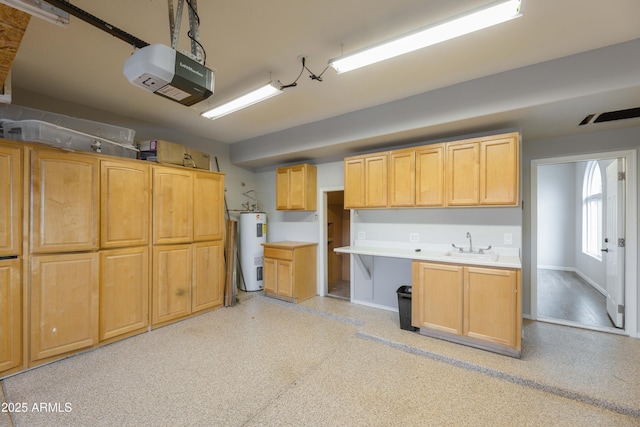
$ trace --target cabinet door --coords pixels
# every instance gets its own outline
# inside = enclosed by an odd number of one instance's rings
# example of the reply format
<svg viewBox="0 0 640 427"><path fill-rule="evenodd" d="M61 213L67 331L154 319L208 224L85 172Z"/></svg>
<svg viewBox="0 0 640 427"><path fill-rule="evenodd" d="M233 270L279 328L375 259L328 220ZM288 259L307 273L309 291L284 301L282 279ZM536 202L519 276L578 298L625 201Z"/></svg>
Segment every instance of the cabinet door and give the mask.
<svg viewBox="0 0 640 427"><path fill-rule="evenodd" d="M504 270L473 267L465 267L465 280L464 335L492 343L512 347L516 347L517 311L517 301L516 272L512 270Z"/></svg>
<svg viewBox="0 0 640 427"><path fill-rule="evenodd" d="M185 243L191 242L193 237L192 225L193 217L193 192L192 171L173 168L153 167L153 244Z"/></svg>
<svg viewBox="0 0 640 427"><path fill-rule="evenodd" d="M92 250L98 248L99 220L99 167L97 159L73 153L35 149L31 151L32 182L31 205L31 252L37 253L66 252Z"/></svg>
<svg viewBox="0 0 640 427"><path fill-rule="evenodd" d="M7 371L20 365L21 357L21 342L22 330L21 326L22 314L21 284L20 275L20 261L17 259L8 259L6 260L0 260L0 377L2 372Z"/></svg>
<svg viewBox="0 0 640 427"><path fill-rule="evenodd" d="M344 205L345 209L352 209L365 207L365 162L364 158L353 158L351 159L345 159L344 164Z"/></svg>
<svg viewBox="0 0 640 427"><path fill-rule="evenodd" d="M22 238L22 185L21 162L21 149L16 146L0 144L0 256L6 256L17 255L21 254Z"/></svg>
<svg viewBox="0 0 640 427"><path fill-rule="evenodd" d="M98 342L98 276L98 253L80 253L74 254L33 256L31 262L31 362L92 346Z"/></svg>
<svg viewBox="0 0 640 427"><path fill-rule="evenodd" d="M289 168L278 168L276 171L276 210L287 210L289 207L289 197L290 193L289 182Z"/></svg>
<svg viewBox="0 0 640 427"><path fill-rule="evenodd" d="M121 162L109 160L101 160L101 228L100 239L102 248L111 248L144 245L149 243L150 207L150 188L149 165L130 162Z"/></svg>
<svg viewBox="0 0 640 427"><path fill-rule="evenodd" d="M395 207L415 206L416 200L416 153L413 148L408 150L402 150L392 151L389 156L389 167L390 181L389 188L390 206Z"/></svg>
<svg viewBox="0 0 640 427"><path fill-rule="evenodd" d="M276 265L277 284L277 288L276 293L279 295L291 298L294 296L293 293L294 280L293 279L293 266L292 261L281 260L277 260Z"/></svg>
<svg viewBox="0 0 640 427"><path fill-rule="evenodd" d="M148 327L149 321L148 305L149 297L149 250L147 246L122 249L107 250L100 253L100 294L99 298L100 316L99 337L101 341Z"/></svg>
<svg viewBox="0 0 640 427"><path fill-rule="evenodd" d="M289 209L296 210L301 210L306 209L306 204L307 170L304 165L297 165L289 168Z"/></svg>
<svg viewBox="0 0 640 427"><path fill-rule="evenodd" d="M365 207L371 208L380 207L387 207L388 195L388 153L384 153L365 157Z"/></svg>
<svg viewBox="0 0 640 427"><path fill-rule="evenodd" d="M468 206L477 205L479 200L479 146L477 142L471 142L467 143L453 143L447 144L446 163L446 172L447 206Z"/></svg>
<svg viewBox="0 0 640 427"><path fill-rule="evenodd" d="M192 264L192 245L169 245L165 246L158 246L153 248L153 298L152 321L154 325L183 317L191 313Z"/></svg>
<svg viewBox="0 0 640 427"><path fill-rule="evenodd" d="M445 264L437 264L422 262L414 262L412 268L413 281L412 290L412 322L413 326L459 335L463 333L463 267Z"/></svg>
<svg viewBox="0 0 640 427"><path fill-rule="evenodd" d="M194 172L193 183L194 192L193 201L193 241L200 241L221 240L223 236L224 222L224 175L210 172Z"/></svg>
<svg viewBox="0 0 640 427"><path fill-rule="evenodd" d="M275 294L277 290L277 261L274 259L264 258L264 262L263 266L264 270L264 279L263 283L265 292Z"/></svg>
<svg viewBox="0 0 640 427"><path fill-rule="evenodd" d="M219 306L223 304L225 278L224 263L224 249L222 241L214 241L210 242L194 243L193 285L192 292L192 312L198 311Z"/></svg>
<svg viewBox="0 0 640 427"><path fill-rule="evenodd" d="M416 206L444 206L444 161L445 157L444 152L444 144L435 144L416 150Z"/></svg>
<svg viewBox="0 0 640 427"><path fill-rule="evenodd" d="M511 134L502 138L483 141L480 144L480 204L489 205L518 205L519 176L518 161L518 138L517 134Z"/></svg>

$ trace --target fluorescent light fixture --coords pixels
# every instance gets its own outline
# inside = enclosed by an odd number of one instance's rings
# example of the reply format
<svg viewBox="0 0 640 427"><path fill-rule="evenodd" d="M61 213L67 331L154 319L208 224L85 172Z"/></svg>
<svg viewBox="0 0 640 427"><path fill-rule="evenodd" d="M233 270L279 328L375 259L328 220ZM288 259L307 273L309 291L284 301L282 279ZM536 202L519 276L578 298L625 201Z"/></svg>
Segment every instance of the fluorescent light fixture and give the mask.
<svg viewBox="0 0 640 427"><path fill-rule="evenodd" d="M329 63L339 74L410 52L501 23L520 16L521 0L509 0L497 2L470 12L387 41L329 61Z"/></svg>
<svg viewBox="0 0 640 427"><path fill-rule="evenodd" d="M0 3L4 4L27 13L31 15L61 26L68 26L69 22L69 14L62 10L51 5L45 1L37 0L0 0Z"/></svg>
<svg viewBox="0 0 640 427"><path fill-rule="evenodd" d="M282 93L282 84L278 81L272 81L266 85L246 94L226 103L207 111L201 113L202 116L209 119L214 120L234 112Z"/></svg>

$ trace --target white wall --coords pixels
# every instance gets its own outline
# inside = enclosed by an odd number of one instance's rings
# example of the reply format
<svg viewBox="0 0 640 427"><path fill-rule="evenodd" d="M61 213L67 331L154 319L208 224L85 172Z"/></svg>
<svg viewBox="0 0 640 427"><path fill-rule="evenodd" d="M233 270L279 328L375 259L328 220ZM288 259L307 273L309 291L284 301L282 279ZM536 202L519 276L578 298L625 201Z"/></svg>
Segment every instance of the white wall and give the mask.
<svg viewBox="0 0 640 427"><path fill-rule="evenodd" d="M258 193L263 206L263 211L267 213L267 241L273 241L291 240L297 241L320 242L318 218L318 212L277 211L275 204L276 198L275 169L263 171L255 174ZM317 165L317 188L334 187L343 187L344 176L343 161ZM321 207L320 202L317 209Z"/></svg>
<svg viewBox="0 0 640 427"><path fill-rule="evenodd" d="M561 163L557 164L543 165L538 168L538 204L537 208L538 218L538 267L562 270L571 270L575 268L576 237L576 229L575 224L578 213L576 209L576 170L575 163Z"/></svg>

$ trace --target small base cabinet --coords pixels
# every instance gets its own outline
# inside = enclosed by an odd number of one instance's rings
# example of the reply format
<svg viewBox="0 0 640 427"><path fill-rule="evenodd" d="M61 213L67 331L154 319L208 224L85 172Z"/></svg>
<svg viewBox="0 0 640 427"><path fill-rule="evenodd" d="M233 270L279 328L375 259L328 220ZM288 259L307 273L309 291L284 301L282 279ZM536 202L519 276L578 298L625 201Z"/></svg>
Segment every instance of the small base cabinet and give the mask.
<svg viewBox="0 0 640 427"><path fill-rule="evenodd" d="M264 243L264 288L267 296L297 303L317 295L317 243L283 241L285 242Z"/></svg>
<svg viewBox="0 0 640 427"><path fill-rule="evenodd" d="M421 334L464 344L515 357L520 357L521 349L521 289L520 269L492 268L463 265L414 261L412 265L412 325L419 328Z"/></svg>

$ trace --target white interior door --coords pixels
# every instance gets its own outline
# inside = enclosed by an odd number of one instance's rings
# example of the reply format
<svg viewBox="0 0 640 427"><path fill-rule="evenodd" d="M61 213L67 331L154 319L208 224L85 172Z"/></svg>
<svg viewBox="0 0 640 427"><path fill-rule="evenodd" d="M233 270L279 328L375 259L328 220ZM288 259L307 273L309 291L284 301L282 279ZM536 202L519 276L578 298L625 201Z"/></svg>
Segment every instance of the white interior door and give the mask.
<svg viewBox="0 0 640 427"><path fill-rule="evenodd" d="M606 303L608 315L617 328L624 328L624 243L625 239L624 220L624 159L620 158L612 162L606 169L607 182L606 195L606 218L604 242L602 250L606 264L606 286L607 296Z"/></svg>

